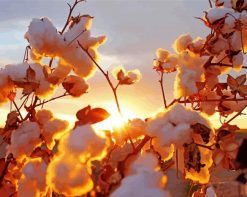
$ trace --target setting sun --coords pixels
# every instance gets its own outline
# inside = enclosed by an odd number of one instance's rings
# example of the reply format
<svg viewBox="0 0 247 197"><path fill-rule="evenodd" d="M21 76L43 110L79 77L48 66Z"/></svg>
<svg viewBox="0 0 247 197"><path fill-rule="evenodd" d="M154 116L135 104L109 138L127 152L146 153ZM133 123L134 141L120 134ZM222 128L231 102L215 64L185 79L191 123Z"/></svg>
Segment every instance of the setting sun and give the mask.
<svg viewBox="0 0 247 197"><path fill-rule="evenodd" d="M120 115L115 106L114 103L107 103L106 105L105 103L105 108L108 109L109 114L110 112L110 117L107 119L94 125L94 127L97 131L102 130L112 130L113 128L120 127L125 123L132 119L137 117L137 115L132 111L127 108L122 108L122 115Z"/></svg>

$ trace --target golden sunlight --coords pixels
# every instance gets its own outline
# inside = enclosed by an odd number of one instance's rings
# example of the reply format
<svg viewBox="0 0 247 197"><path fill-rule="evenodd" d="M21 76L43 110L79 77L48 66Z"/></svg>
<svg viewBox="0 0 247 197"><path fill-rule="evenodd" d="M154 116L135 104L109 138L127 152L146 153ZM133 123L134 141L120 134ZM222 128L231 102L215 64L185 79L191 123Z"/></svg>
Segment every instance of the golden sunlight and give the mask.
<svg viewBox="0 0 247 197"><path fill-rule="evenodd" d="M97 131L102 130L112 130L113 128L120 127L129 120L137 117L136 113L132 111L127 108L122 108L121 110L122 112L122 116L120 115L115 106L115 103L108 103L104 105L105 109L112 115L107 119L94 125L94 127Z"/></svg>

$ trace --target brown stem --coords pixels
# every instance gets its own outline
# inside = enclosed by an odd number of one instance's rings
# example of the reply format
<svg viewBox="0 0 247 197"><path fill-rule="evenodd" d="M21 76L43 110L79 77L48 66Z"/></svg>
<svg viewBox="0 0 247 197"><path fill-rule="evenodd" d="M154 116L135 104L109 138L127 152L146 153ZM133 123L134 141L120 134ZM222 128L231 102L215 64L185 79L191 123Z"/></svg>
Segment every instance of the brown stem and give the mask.
<svg viewBox="0 0 247 197"><path fill-rule="evenodd" d="M167 108L166 95L165 97L164 85L163 84L164 74L165 73L161 72L161 77L159 81L161 88L163 99L164 104L165 108Z"/></svg>
<svg viewBox="0 0 247 197"><path fill-rule="evenodd" d="M15 107L21 118L22 121L23 119L22 115L15 101L13 101L13 103Z"/></svg>
<svg viewBox="0 0 247 197"><path fill-rule="evenodd" d="M178 100L175 102L182 103L187 103L202 102L219 102L234 101L246 101L247 99L247 98L231 98L229 99L213 99L197 100L191 100L193 101L188 100L184 100L180 101L182 100Z"/></svg>
<svg viewBox="0 0 247 197"><path fill-rule="evenodd" d="M247 106L246 105L243 109L236 114L230 119L226 122L224 123L229 124L231 122L236 118L241 115L244 110Z"/></svg>
<svg viewBox="0 0 247 197"><path fill-rule="evenodd" d="M214 66L218 66L227 67L231 67L232 69L233 65L229 64L219 63L209 63L211 64L207 67ZM247 66L242 66L243 69L247 69Z"/></svg>
<svg viewBox="0 0 247 197"><path fill-rule="evenodd" d="M70 95L67 93L65 93L61 95L50 99L42 102L38 104L35 105L35 107L41 106L47 103L57 99L60 98Z"/></svg>
<svg viewBox="0 0 247 197"><path fill-rule="evenodd" d="M209 1L210 8L214 7L212 5L212 4L211 0L207 0Z"/></svg>
<svg viewBox="0 0 247 197"><path fill-rule="evenodd" d="M69 24L71 16L73 12L73 11L78 3L85 1L86 0L75 0L74 4L71 6L68 2L67 5L68 5L70 9L69 10L69 14L68 14L66 22L61 32L59 33L62 34L63 34Z"/></svg>
<svg viewBox="0 0 247 197"><path fill-rule="evenodd" d="M122 115L119 102L117 94L117 90L118 84L115 88L113 85L109 77L109 75L108 70L106 73L102 68L94 59L88 51L88 50L83 47L78 40L78 44L80 47L88 56L93 62L96 66L101 72L103 74L107 81L109 85L113 92L115 101L117 106L118 112Z"/></svg>

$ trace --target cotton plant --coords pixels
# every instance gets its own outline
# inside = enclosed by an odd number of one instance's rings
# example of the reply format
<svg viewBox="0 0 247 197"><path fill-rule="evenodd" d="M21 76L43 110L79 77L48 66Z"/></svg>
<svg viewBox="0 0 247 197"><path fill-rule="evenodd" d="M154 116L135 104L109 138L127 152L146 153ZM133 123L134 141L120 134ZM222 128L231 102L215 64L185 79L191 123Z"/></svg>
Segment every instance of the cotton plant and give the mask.
<svg viewBox="0 0 247 197"><path fill-rule="evenodd" d="M69 12L64 27L59 31L50 19L46 17L33 19L30 23L24 37L29 43L25 51L23 62L4 66L0 71L0 105L11 103L11 108L7 116L4 128L0 128L0 133L6 146L6 156L0 160L1 177L0 196L38 197L59 196L109 196L113 197L124 196L171 196L168 174L172 169L176 169L176 179L195 185L197 190L184 195L195 196L217 196L211 181L211 170L217 166L227 170L245 169L247 165L245 159L246 141L240 142L236 140L236 133L240 128L231 122L241 115L247 106L246 99L247 94L246 75L242 73L244 69L244 55L247 49L247 0L223 0L209 1L210 7L199 19L211 32L205 37L193 37L187 33L181 35L174 41L173 51L158 47L152 68L159 74L159 81L164 105L158 113L144 119L139 117L125 121L123 125L114 127L110 131L95 130L94 125L111 116L106 109L89 105L79 109L75 115L77 119L71 126L67 120L60 119L51 111L46 108L46 103L50 103L64 97L79 98L94 88L87 81L98 70L102 74L111 90L120 116L124 119L118 91L122 86L133 86L141 80L142 74L137 68L126 69L122 66L117 66L110 71L104 69L98 62L100 56L97 50L106 40L106 36L94 37L91 32L93 17L87 14L74 16L74 8L85 0L75 0L69 7ZM164 78L171 73L175 73L174 92L174 100L167 102ZM212 115L219 116L221 126L216 129L209 119ZM237 179L241 183L247 183L244 170ZM237 77L229 75L232 70L241 72ZM64 92L60 95L54 96L59 87Z"/></svg>

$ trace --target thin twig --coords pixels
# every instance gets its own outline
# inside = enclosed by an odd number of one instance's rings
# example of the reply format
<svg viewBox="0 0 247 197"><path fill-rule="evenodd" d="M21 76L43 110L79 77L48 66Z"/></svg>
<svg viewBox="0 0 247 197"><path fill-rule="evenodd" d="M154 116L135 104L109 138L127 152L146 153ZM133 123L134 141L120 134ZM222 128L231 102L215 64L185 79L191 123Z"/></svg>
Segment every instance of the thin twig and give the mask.
<svg viewBox="0 0 247 197"><path fill-rule="evenodd" d="M13 101L13 103L16 109L20 116L21 120L23 120L22 114L21 113L15 101Z"/></svg>
<svg viewBox="0 0 247 197"><path fill-rule="evenodd" d="M163 99L164 104L165 108L167 108L166 95L165 97L164 85L163 84L164 74L165 73L161 72L161 77L159 81L161 88Z"/></svg>
<svg viewBox="0 0 247 197"><path fill-rule="evenodd" d="M35 105L35 107L41 106L47 103L57 99L60 98L70 95L67 93L65 93L61 95L50 99L42 102L38 104Z"/></svg>
<svg viewBox="0 0 247 197"><path fill-rule="evenodd" d="M239 116L240 116L247 106L247 104L243 109L236 114L230 119L226 122L224 123L228 124L233 121L233 120Z"/></svg>
<svg viewBox="0 0 247 197"><path fill-rule="evenodd" d="M117 106L118 112L122 115L119 102L117 94L117 90L118 84L115 88L113 85L109 77L109 75L108 70L106 73L102 68L94 59L88 51L88 50L83 47L78 40L78 44L80 47L88 56L93 62L96 66L101 72L103 74L112 90L114 95L115 101Z"/></svg>

